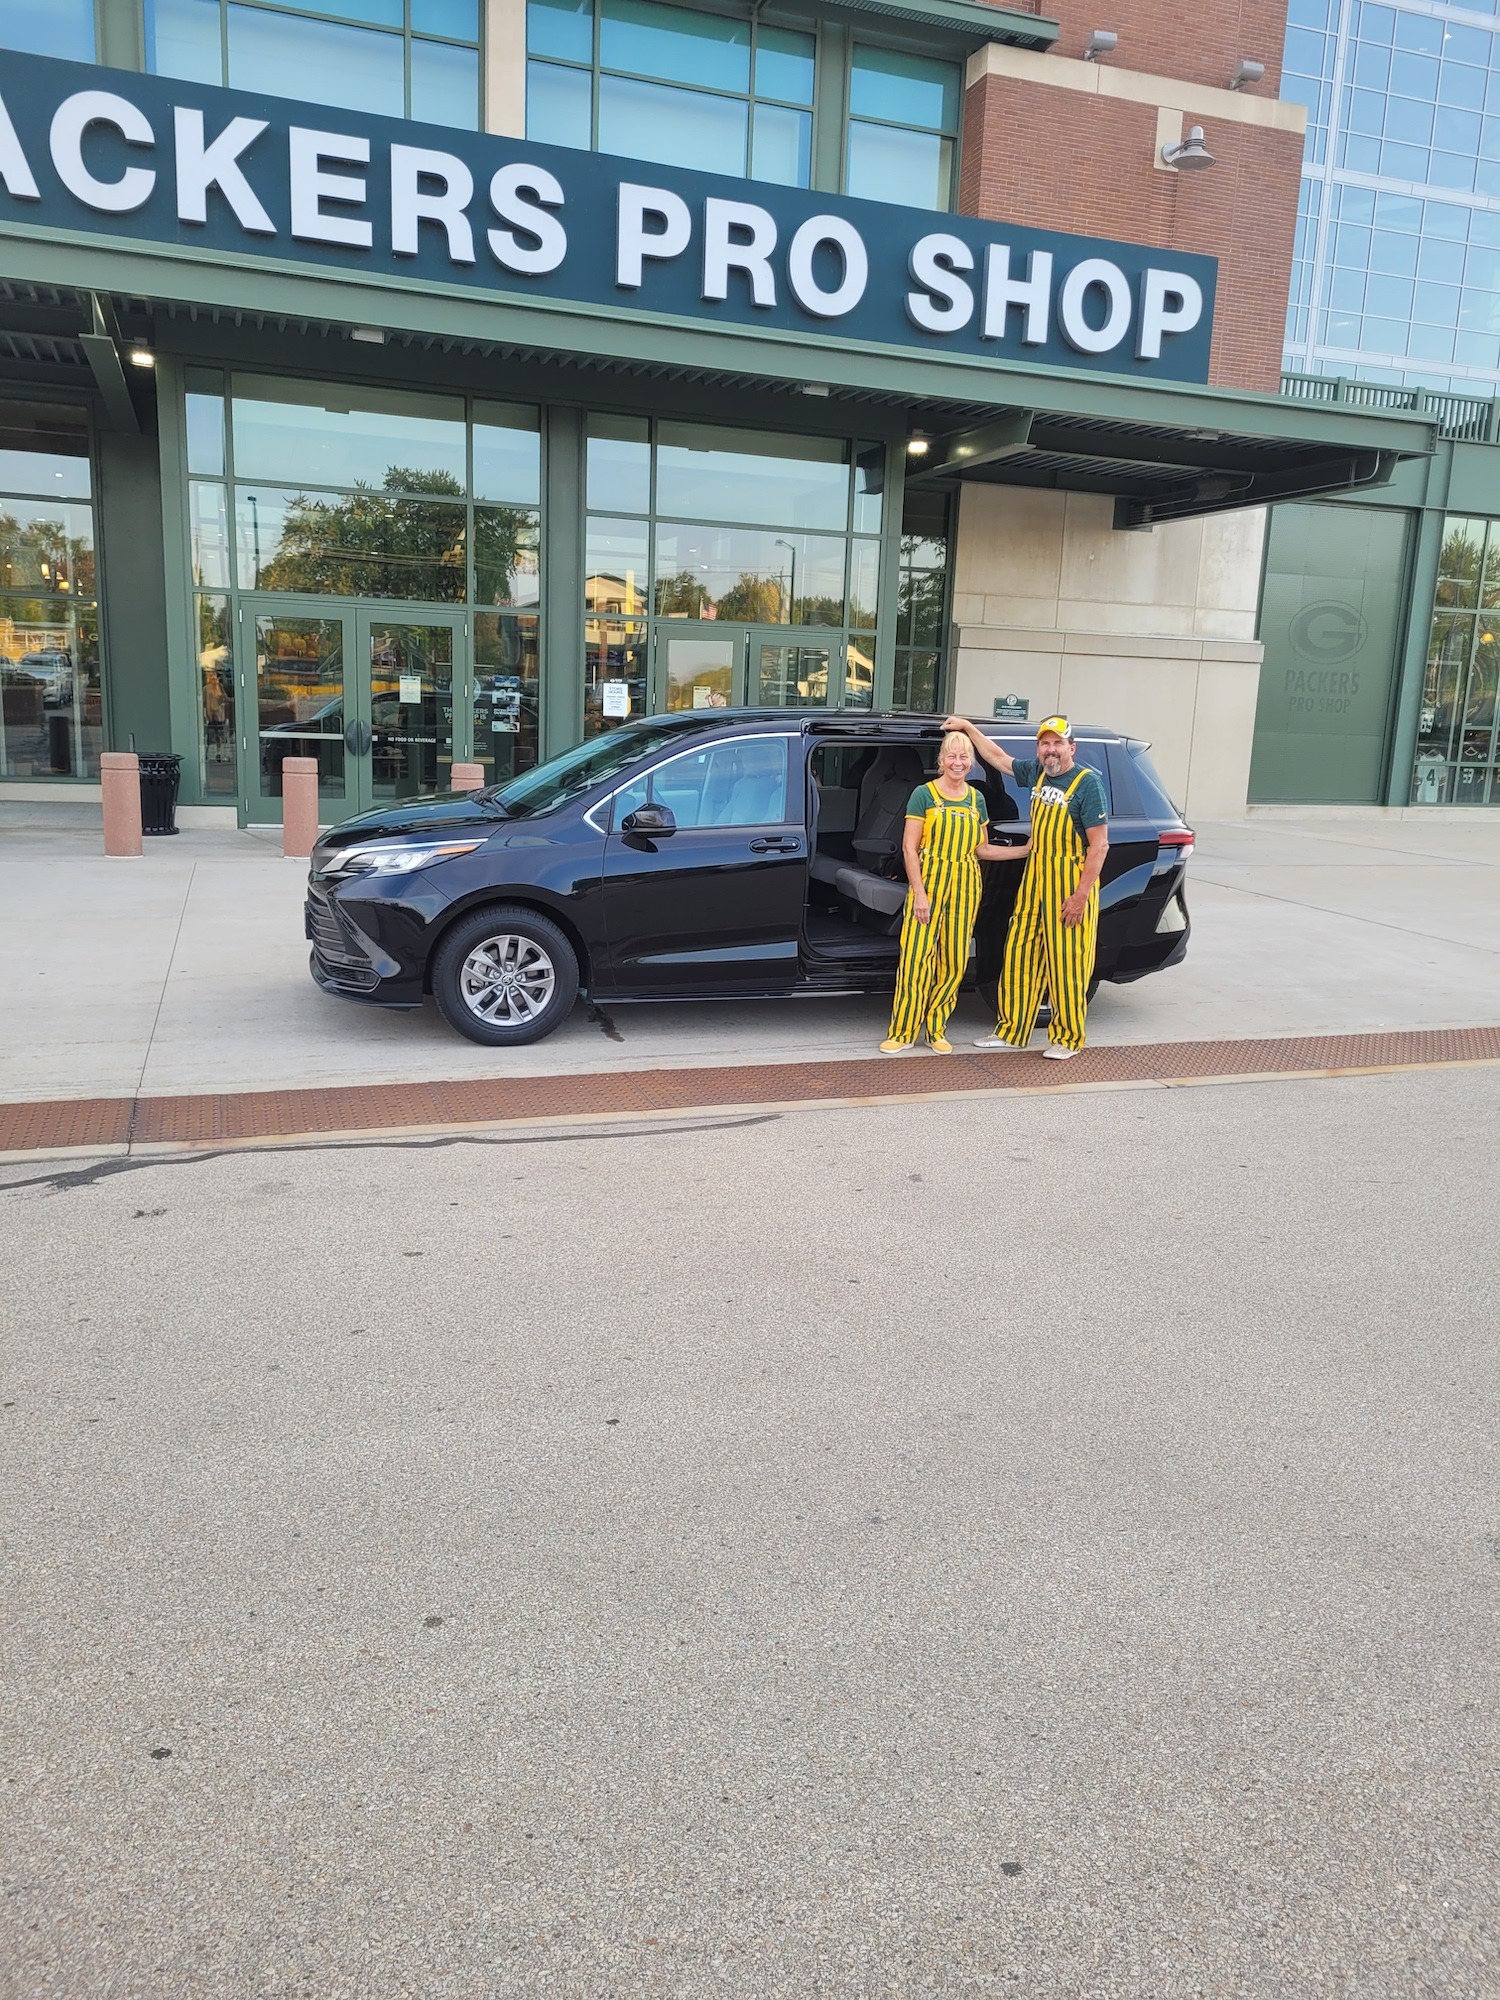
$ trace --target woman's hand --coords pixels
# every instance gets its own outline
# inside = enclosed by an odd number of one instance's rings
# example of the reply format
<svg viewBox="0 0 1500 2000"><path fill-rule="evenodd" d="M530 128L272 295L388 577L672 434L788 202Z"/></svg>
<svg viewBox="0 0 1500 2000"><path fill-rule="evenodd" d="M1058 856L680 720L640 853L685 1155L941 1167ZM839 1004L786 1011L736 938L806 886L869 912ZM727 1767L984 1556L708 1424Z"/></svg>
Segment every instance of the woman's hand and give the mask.
<svg viewBox="0 0 1500 2000"><path fill-rule="evenodd" d="M914 913L919 924L925 925L929 923L931 916L931 905L930 898L924 889L912 889L912 896Z"/></svg>
<svg viewBox="0 0 1500 2000"><path fill-rule="evenodd" d="M982 861L1012 861L1024 859L1030 852L1032 842L1028 841L1016 846L994 843L982 843L975 849L976 857Z"/></svg>

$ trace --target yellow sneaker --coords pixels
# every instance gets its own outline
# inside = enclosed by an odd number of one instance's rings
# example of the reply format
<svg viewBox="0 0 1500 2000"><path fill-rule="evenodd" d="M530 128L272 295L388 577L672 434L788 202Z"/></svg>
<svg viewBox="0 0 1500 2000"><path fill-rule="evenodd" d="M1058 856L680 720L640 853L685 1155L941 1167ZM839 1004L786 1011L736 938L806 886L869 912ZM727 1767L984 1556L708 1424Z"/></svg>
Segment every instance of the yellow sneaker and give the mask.
<svg viewBox="0 0 1500 2000"><path fill-rule="evenodd" d="M929 1039L929 1045L931 1052L945 1054L953 1052L953 1045L942 1035Z"/></svg>
<svg viewBox="0 0 1500 2000"><path fill-rule="evenodd" d="M894 1039L886 1039L880 1046L880 1053L892 1054L904 1052L913 1046L909 1043Z"/></svg>

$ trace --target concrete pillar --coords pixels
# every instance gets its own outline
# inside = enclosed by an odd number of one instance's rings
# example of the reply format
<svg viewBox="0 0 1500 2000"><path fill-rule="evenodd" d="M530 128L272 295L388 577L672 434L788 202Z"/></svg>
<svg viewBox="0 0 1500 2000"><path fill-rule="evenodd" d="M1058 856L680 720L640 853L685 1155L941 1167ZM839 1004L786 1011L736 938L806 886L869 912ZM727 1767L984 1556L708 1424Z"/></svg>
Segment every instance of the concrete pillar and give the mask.
<svg viewBox="0 0 1500 2000"><path fill-rule="evenodd" d="M306 858L311 855L318 833L318 763L315 758L287 757L282 764L283 806L283 852L286 857Z"/></svg>
<svg viewBox="0 0 1500 2000"><path fill-rule="evenodd" d="M477 763L456 762L452 767L451 776L451 786L454 791L459 792L476 790L486 783L486 777L482 766Z"/></svg>
<svg viewBox="0 0 1500 2000"><path fill-rule="evenodd" d="M143 853L142 817L139 781L139 758L134 752L103 752L100 757L104 847L106 856L121 858L139 858Z"/></svg>

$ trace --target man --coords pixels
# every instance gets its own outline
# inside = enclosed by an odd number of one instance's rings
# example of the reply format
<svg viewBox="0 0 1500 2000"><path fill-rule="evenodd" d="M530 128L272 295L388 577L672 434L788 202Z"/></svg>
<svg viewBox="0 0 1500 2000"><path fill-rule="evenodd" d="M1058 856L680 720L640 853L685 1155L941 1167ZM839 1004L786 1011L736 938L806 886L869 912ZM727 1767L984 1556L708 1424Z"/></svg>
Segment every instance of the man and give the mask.
<svg viewBox="0 0 1500 2000"><path fill-rule="evenodd" d="M1108 847L1106 797L1097 772L1076 762L1076 747L1068 718L1055 714L1038 724L1036 760L1016 760L969 721L951 716L944 727L966 732L980 759L1032 791L1031 839L1007 939L999 991L999 1018L995 1030L975 1045L986 1048L1024 1049L1029 1041L1044 991L1049 993L1052 1011L1045 1057L1069 1060L1084 1045L1088 991L1093 974L1097 938L1098 884Z"/></svg>

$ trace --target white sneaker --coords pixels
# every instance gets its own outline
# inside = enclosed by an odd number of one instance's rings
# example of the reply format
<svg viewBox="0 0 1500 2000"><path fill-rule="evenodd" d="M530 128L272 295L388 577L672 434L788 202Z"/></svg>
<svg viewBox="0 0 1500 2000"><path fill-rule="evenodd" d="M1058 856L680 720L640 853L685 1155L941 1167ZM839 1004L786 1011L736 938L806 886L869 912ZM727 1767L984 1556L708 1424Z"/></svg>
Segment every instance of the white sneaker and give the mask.
<svg viewBox="0 0 1500 2000"><path fill-rule="evenodd" d="M977 1039L974 1043L975 1048L1018 1053L1025 1052L1017 1045L1010 1043L993 1032L985 1037Z"/></svg>
<svg viewBox="0 0 1500 2000"><path fill-rule="evenodd" d="M1044 1058L1060 1061L1072 1059L1079 1051L1063 1046L1049 1043L1042 1051Z"/></svg>

